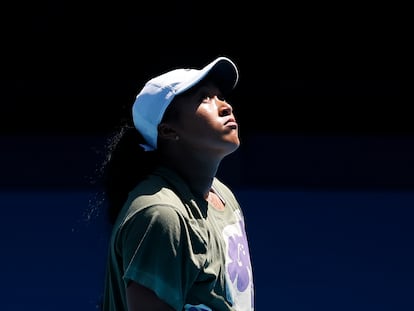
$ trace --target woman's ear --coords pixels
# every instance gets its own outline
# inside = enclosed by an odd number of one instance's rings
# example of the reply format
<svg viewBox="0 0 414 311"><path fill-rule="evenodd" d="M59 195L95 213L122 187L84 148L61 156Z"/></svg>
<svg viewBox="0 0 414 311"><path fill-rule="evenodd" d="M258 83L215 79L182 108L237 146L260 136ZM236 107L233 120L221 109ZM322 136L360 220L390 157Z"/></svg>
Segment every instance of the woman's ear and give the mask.
<svg viewBox="0 0 414 311"><path fill-rule="evenodd" d="M177 134L177 133L174 128L172 128L169 124L165 123L160 123L158 126L158 134L159 138L169 140L176 140Z"/></svg>

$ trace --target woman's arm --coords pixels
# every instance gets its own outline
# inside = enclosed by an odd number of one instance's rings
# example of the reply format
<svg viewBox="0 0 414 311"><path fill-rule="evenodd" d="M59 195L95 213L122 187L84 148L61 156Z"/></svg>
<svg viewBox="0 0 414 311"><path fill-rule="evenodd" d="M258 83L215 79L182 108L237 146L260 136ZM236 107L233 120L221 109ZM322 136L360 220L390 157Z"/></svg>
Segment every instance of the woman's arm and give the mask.
<svg viewBox="0 0 414 311"><path fill-rule="evenodd" d="M135 282L131 281L128 285L126 291L127 301L128 307L128 311L175 311L174 309L159 298L157 296L153 291Z"/></svg>

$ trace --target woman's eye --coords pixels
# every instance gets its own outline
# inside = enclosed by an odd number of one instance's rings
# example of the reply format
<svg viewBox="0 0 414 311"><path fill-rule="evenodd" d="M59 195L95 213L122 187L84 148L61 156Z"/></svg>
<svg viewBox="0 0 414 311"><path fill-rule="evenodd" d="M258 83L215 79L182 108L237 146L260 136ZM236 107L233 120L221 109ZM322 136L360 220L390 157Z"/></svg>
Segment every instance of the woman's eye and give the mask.
<svg viewBox="0 0 414 311"><path fill-rule="evenodd" d="M211 97L207 95L203 95L202 98L202 102L207 102L211 100Z"/></svg>

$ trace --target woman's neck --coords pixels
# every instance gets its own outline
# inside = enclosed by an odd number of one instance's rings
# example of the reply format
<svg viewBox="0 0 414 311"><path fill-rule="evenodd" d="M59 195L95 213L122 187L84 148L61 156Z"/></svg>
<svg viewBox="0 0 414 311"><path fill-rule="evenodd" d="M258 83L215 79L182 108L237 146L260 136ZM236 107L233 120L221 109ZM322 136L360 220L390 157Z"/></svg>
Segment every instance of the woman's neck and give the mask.
<svg viewBox="0 0 414 311"><path fill-rule="evenodd" d="M221 161L210 161L198 160L194 158L181 158L178 162L178 160L164 157L161 163L165 166L173 170L185 180L192 191L196 195L207 199L214 179L216 175L220 162Z"/></svg>

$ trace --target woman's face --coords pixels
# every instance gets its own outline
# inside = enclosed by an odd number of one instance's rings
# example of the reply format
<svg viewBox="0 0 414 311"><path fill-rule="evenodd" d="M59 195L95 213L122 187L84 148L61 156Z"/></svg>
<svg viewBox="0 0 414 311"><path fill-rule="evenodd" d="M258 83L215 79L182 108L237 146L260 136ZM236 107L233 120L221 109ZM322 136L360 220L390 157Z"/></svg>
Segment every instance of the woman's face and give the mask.
<svg viewBox="0 0 414 311"><path fill-rule="evenodd" d="M236 150L240 144L238 126L234 115L232 106L224 100L218 87L212 81L204 81L188 92L181 95L174 100L172 109L177 109L174 114L177 116L172 123L169 122L176 132L179 138L179 143L184 146L187 150L197 150L211 154L226 155Z"/></svg>

